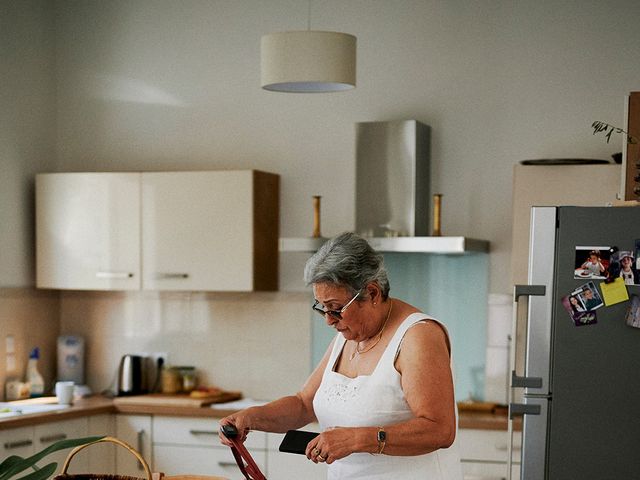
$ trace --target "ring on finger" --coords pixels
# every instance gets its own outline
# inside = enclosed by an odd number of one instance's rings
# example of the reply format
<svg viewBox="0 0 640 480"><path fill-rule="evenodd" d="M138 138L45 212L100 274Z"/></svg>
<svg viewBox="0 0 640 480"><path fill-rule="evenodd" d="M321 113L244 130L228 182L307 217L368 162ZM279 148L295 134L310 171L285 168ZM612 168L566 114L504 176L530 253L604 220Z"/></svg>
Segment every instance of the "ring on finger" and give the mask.
<svg viewBox="0 0 640 480"><path fill-rule="evenodd" d="M318 455L317 458L320 462L323 462L327 459L324 456L320 455Z"/></svg>
<svg viewBox="0 0 640 480"><path fill-rule="evenodd" d="M319 456L320 454L320 450L318 448L314 448L313 453L315 456Z"/></svg>

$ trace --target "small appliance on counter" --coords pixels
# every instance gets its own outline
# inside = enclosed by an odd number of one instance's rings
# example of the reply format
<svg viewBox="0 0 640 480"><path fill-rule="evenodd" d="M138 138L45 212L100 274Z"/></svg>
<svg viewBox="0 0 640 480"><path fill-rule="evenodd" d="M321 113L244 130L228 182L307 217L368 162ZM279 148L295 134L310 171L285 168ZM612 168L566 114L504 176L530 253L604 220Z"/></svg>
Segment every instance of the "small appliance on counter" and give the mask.
<svg viewBox="0 0 640 480"><path fill-rule="evenodd" d="M121 396L126 395L137 395L147 393L148 390L147 379L146 357L128 354L121 357L118 373L118 378L117 395Z"/></svg>

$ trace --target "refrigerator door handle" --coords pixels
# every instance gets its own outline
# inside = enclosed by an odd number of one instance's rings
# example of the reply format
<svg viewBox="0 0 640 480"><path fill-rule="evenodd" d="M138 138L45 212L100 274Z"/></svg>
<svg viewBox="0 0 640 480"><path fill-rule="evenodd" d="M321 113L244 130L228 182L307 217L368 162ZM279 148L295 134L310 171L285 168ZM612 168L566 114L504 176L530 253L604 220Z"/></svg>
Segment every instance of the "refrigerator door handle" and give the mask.
<svg viewBox="0 0 640 480"><path fill-rule="evenodd" d="M541 415L541 406L537 404L531 404L509 403L509 418L512 419L516 416L531 415Z"/></svg>
<svg viewBox="0 0 640 480"><path fill-rule="evenodd" d="M514 301L517 302L520 296L544 296L546 293L546 285L515 285L514 292Z"/></svg>
<svg viewBox="0 0 640 480"><path fill-rule="evenodd" d="M514 370L512 370L511 381L511 388L542 388L543 382L542 377L536 377L518 376Z"/></svg>

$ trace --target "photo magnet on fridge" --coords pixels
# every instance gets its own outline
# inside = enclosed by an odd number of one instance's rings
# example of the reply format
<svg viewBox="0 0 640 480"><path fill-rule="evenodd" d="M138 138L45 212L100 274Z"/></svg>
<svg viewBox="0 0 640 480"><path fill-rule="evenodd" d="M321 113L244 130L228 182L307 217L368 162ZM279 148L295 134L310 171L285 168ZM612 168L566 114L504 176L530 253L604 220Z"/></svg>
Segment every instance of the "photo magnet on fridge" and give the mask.
<svg viewBox="0 0 640 480"><path fill-rule="evenodd" d="M577 295L571 294L562 297L561 301L565 309L569 314L575 325L576 326L588 325L597 323L596 311L586 311L582 303Z"/></svg>
<svg viewBox="0 0 640 480"><path fill-rule="evenodd" d="M609 274L608 270L611 259L611 250L609 246L575 246L574 279L606 279Z"/></svg>
<svg viewBox="0 0 640 480"><path fill-rule="evenodd" d="M577 288L571 295L577 297L582 307L587 311L592 311L602 307L604 303L594 283L593 282L589 282Z"/></svg>
<svg viewBox="0 0 640 480"><path fill-rule="evenodd" d="M640 284L640 274L636 266L634 252L625 250L620 251L616 250L611 256L611 262L609 270L610 276L609 281L613 281L617 278L622 278L625 285L635 285Z"/></svg>
<svg viewBox="0 0 640 480"><path fill-rule="evenodd" d="M640 328L640 296L633 294L631 297L625 320L628 326L636 328Z"/></svg>

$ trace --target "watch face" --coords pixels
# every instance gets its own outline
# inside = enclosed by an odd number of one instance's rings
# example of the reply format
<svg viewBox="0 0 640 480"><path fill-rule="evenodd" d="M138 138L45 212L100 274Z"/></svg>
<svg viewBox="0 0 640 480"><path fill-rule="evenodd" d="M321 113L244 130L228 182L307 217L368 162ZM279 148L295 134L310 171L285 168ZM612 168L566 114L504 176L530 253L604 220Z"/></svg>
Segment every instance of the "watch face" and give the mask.
<svg viewBox="0 0 640 480"><path fill-rule="evenodd" d="M383 430L379 430L377 436L377 440L380 442L385 442L386 440L386 432Z"/></svg>

